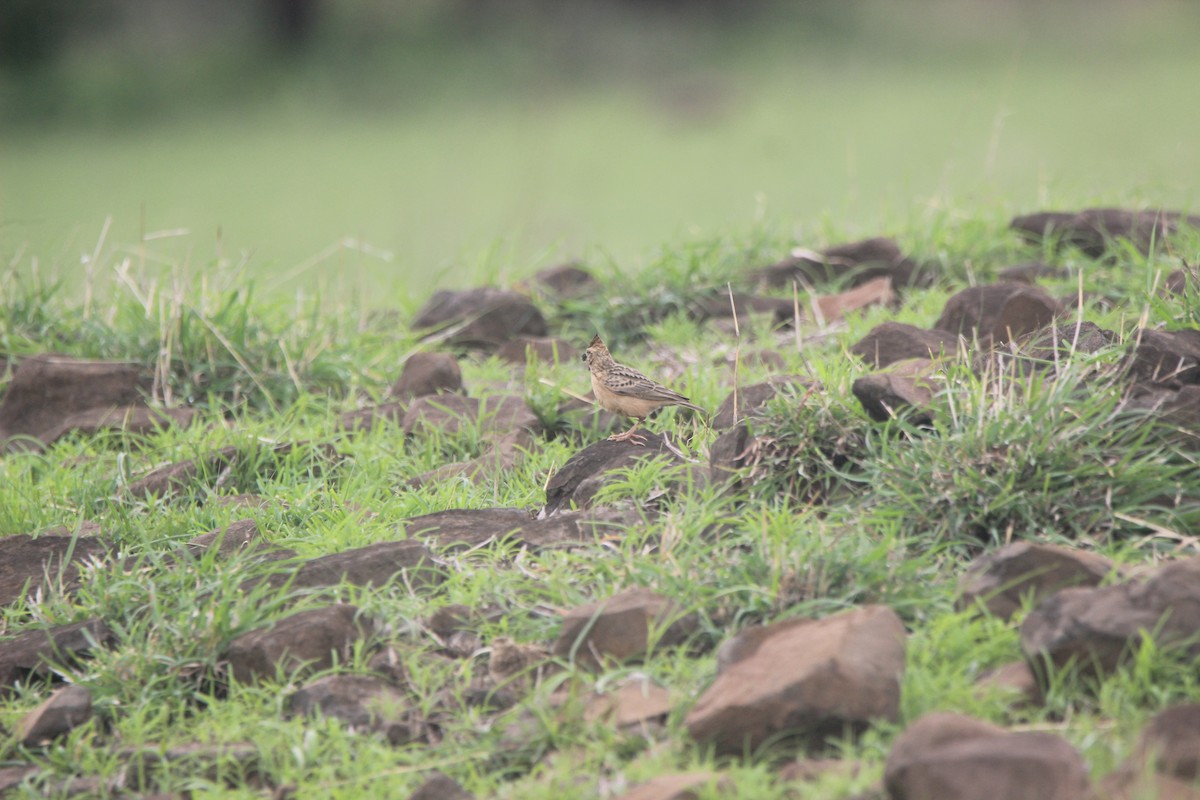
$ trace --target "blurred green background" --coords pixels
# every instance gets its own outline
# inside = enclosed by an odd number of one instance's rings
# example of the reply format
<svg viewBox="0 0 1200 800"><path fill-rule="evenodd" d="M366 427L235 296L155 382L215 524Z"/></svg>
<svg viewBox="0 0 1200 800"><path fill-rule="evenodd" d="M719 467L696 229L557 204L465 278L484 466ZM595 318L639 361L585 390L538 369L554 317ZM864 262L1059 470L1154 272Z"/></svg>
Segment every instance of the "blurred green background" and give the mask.
<svg viewBox="0 0 1200 800"><path fill-rule="evenodd" d="M74 280L97 243L142 269L208 269L219 263L241 266L270 291L300 287L376 304L421 299L433 286L518 277L555 261L579 257L637 267L661 244L764 227L815 246L831 238L903 232L930 214L1004 219L1010 213L1102 203L1167 206L1196 211L1200 169L1200 3L1161 0L877 2L447 0L443 3L336 0L5 0L0 12L0 243L10 270L37 270Z"/></svg>

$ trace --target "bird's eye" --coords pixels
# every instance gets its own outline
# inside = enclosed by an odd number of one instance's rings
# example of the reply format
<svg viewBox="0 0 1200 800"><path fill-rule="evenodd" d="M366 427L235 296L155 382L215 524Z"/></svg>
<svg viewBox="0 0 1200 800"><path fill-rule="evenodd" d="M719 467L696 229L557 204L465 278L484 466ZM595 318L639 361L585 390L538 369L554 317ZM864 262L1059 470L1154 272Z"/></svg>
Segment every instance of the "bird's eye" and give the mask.
<svg viewBox="0 0 1200 800"><path fill-rule="evenodd" d="M585 362L588 360L588 355L589 354L585 353L581 356L581 360Z"/></svg>

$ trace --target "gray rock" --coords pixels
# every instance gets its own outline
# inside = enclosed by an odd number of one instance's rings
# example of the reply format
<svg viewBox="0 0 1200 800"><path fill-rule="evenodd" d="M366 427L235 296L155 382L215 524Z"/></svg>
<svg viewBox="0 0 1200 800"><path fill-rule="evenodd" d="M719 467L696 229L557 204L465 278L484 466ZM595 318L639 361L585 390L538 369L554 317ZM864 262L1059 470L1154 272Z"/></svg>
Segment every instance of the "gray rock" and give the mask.
<svg viewBox="0 0 1200 800"><path fill-rule="evenodd" d="M94 535L100 531L96 525L85 525L77 534L50 532L44 532L35 537L22 534L0 538L0 605L8 605L38 591L50 592L60 588L68 590L77 582L80 565L93 561L106 560L113 545ZM56 577L61 575L61 584Z"/></svg>
<svg viewBox="0 0 1200 800"><path fill-rule="evenodd" d="M577 607L567 613L552 652L558 657L571 660L590 669L596 670L643 656L651 645L651 631L658 633L654 638L656 646L663 647L680 644L696 631L699 621L695 613L686 613L673 601L649 589L636 588L621 592L607 599Z"/></svg>
<svg viewBox="0 0 1200 800"><path fill-rule="evenodd" d="M42 354L20 361L0 403L0 451L20 449L39 449L74 431L91 434L103 429L121 429L137 434L149 434L162 427L190 424L195 413L192 409L157 410L148 406L141 390L140 370L132 363L87 360L52 354Z"/></svg>
<svg viewBox="0 0 1200 800"><path fill-rule="evenodd" d="M1034 605L1061 589L1077 586L1097 586L1117 568L1110 560L1090 552L1056 545L1026 542L1015 542L976 558L961 577L959 583L959 608L968 607L980 603L993 615L1007 620L1021 607L1026 598Z"/></svg>
<svg viewBox="0 0 1200 800"><path fill-rule="evenodd" d="M971 341L977 338L984 349L1012 340L1050 325L1063 310L1061 304L1038 287L1020 283L998 283L964 289L949 299L934 327Z"/></svg>
<svg viewBox="0 0 1200 800"><path fill-rule="evenodd" d="M424 727L414 717L412 706L403 692L380 678L367 675L335 674L318 678L303 685L288 699L288 712L290 716L311 716L318 715L337 719L352 731L384 734L393 744L409 744L421 735L413 736L414 730Z"/></svg>
<svg viewBox="0 0 1200 800"><path fill-rule="evenodd" d="M457 782L442 773L436 772L430 777L409 796L409 800L474 800L474 796L461 787Z"/></svg>
<svg viewBox="0 0 1200 800"><path fill-rule="evenodd" d="M107 624L97 618L84 621L26 632L0 642L0 696L6 695L17 682L27 683L31 680L41 680L51 675L57 666L66 667L75 666L88 657L95 648L111 646L115 638Z"/></svg>
<svg viewBox="0 0 1200 800"><path fill-rule="evenodd" d="M721 649L719 675L687 716L685 724L696 741L713 744L719 754L738 755L752 751L767 742L789 737L820 744L828 738L862 731L876 720L896 721L899 712L900 682L904 672L905 630L893 610L883 606L868 606L817 620L790 620L741 634Z"/></svg>
<svg viewBox="0 0 1200 800"><path fill-rule="evenodd" d="M777 263L757 270L753 275L756 281L768 287L790 289L793 282L815 284L836 280L851 286L858 286L880 277L889 277L894 285L902 287L922 281L917 265L904 255L895 241L885 237L875 237L826 248L820 252L799 250Z"/></svg>
<svg viewBox="0 0 1200 800"><path fill-rule="evenodd" d="M1093 258L1100 258L1111 248L1116 240L1127 240L1143 253L1148 253L1152 246L1160 246L1179 230L1180 226L1200 227L1200 216L1188 216L1175 211L1157 209L1135 210L1116 208L1090 208L1077 212L1042 212L1014 217L1009 226L1030 242L1040 243L1047 238L1053 238L1060 249L1065 246L1074 246Z"/></svg>
<svg viewBox="0 0 1200 800"><path fill-rule="evenodd" d="M434 561L428 549L420 541L400 540L373 544L316 558L303 563L285 573L275 573L268 579L272 586L280 587L287 585L294 589L306 589L337 586L343 582L358 586L383 586L394 581L400 581L416 589L420 589L438 585L444 580L445 573Z"/></svg>
<svg viewBox="0 0 1200 800"><path fill-rule="evenodd" d="M413 330L435 329L453 344L490 350L518 336L545 336L549 332L543 315L527 297L518 293L490 287L482 287L461 291L442 290L435 293L412 321Z"/></svg>
<svg viewBox="0 0 1200 800"><path fill-rule="evenodd" d="M360 617L358 608L346 603L296 613L268 626L243 633L230 642L225 654L232 676L244 684L304 672L317 672L347 661L356 642L371 635L375 626L369 619Z"/></svg>
<svg viewBox="0 0 1200 800"><path fill-rule="evenodd" d="M942 357L957 357L960 339L956 334L936 329L931 330L893 321L889 321L876 326L851 347L851 352L863 359L866 363L877 368L882 368L907 359L936 359Z"/></svg>
<svg viewBox="0 0 1200 800"><path fill-rule="evenodd" d="M935 390L939 389L939 366L937 362L927 359L909 359L894 363L884 370L866 375L855 380L852 385L852 392L869 416L878 421L886 421L897 415L904 416L915 425L928 424L931 420L931 406Z"/></svg>
<svg viewBox="0 0 1200 800"><path fill-rule="evenodd" d="M925 715L912 724L895 740L885 768L885 784L891 800L1091 800L1092 790L1084 761L1074 747L1058 736L1037 732L1008 733L1002 729L958 714L939 712Z"/></svg>
<svg viewBox="0 0 1200 800"><path fill-rule="evenodd" d="M728 430L745 418L754 416L781 392L790 391L802 399L808 391L817 391L821 388L809 379L795 375L774 376L766 381L739 388L726 397L711 421L711 426L716 430Z"/></svg>
<svg viewBox="0 0 1200 800"><path fill-rule="evenodd" d="M59 738L85 722L91 717L92 703L92 692L84 686L70 685L61 688L52 693L46 700L22 719L19 725L19 734L22 744L27 747L39 747Z"/></svg>
<svg viewBox="0 0 1200 800"><path fill-rule="evenodd" d="M668 448L662 436L646 431L644 446L623 442L603 440L578 451L552 475L546 485L546 503L543 514L551 515L572 509L586 509L591 507L593 499L601 487L612 479L615 470L631 467L643 459L660 456L673 463L684 463L681 458Z"/></svg>
<svg viewBox="0 0 1200 800"><path fill-rule="evenodd" d="M1084 669L1099 674L1109 673L1147 636L1153 635L1157 648L1184 647L1189 654L1200 654L1200 556L1168 563L1141 581L1101 587L1064 589L1040 603L1025 619L1021 629L1022 650L1036 671L1045 658L1060 666L1074 660Z"/></svg>
<svg viewBox="0 0 1200 800"><path fill-rule="evenodd" d="M405 401L424 396L445 393L457 393L463 390L462 373L457 360L449 354L433 352L418 352L409 357L402 368L400 376L390 389L389 395L398 400Z"/></svg>

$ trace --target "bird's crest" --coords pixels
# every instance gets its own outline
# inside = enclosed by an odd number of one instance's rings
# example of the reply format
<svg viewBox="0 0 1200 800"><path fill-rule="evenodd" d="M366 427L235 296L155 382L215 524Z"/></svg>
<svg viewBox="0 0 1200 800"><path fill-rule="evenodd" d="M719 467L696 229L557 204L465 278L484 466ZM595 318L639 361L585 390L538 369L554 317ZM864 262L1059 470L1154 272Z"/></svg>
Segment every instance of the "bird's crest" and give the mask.
<svg viewBox="0 0 1200 800"><path fill-rule="evenodd" d="M598 334L594 336L589 345L589 349L596 347L605 348L604 343L601 338Z"/></svg>

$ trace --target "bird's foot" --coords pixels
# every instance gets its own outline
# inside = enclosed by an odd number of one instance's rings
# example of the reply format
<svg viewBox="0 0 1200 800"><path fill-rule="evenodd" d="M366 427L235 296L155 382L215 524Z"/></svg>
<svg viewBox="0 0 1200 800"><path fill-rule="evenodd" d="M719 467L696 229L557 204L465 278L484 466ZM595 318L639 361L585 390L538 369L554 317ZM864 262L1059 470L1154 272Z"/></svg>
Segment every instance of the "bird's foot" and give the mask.
<svg viewBox="0 0 1200 800"><path fill-rule="evenodd" d="M608 441L617 442L629 442L635 445L644 447L646 444L646 439L642 434L633 432L635 430L631 430L624 433L618 434L614 434L608 437Z"/></svg>

